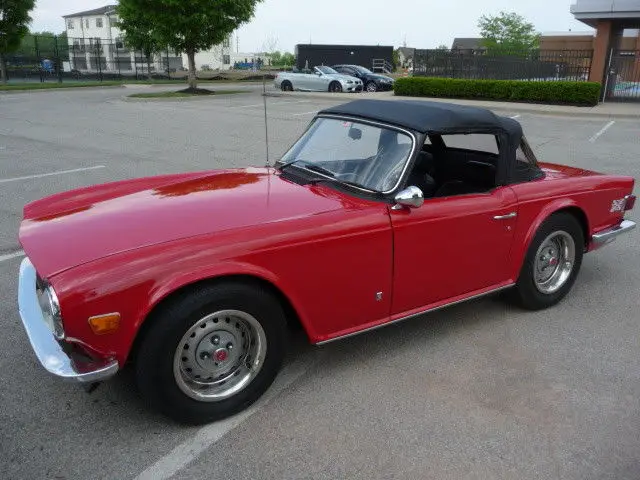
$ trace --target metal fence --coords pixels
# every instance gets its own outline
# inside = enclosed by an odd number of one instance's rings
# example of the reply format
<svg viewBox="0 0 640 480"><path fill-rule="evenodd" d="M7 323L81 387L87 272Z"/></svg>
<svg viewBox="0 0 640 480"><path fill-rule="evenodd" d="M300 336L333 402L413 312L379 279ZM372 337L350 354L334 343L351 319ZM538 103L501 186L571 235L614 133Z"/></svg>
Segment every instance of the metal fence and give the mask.
<svg viewBox="0 0 640 480"><path fill-rule="evenodd" d="M617 50L612 52L611 61L605 86L607 99L621 101L640 101L640 51Z"/></svg>
<svg viewBox="0 0 640 480"><path fill-rule="evenodd" d="M147 56L141 51L128 48L123 42L94 39L68 38L64 36L38 36L28 35L23 41L18 51L7 56L7 73L9 81L42 82L53 82L95 80L101 81L127 79L168 79L176 76L175 74L184 70L182 56L168 50Z"/></svg>
<svg viewBox="0 0 640 480"><path fill-rule="evenodd" d="M553 81L564 80L587 81L589 77L593 54L593 50L544 50L522 51L499 51L431 50L415 50L413 59L414 75L435 77L469 79L523 80L540 81Z"/></svg>

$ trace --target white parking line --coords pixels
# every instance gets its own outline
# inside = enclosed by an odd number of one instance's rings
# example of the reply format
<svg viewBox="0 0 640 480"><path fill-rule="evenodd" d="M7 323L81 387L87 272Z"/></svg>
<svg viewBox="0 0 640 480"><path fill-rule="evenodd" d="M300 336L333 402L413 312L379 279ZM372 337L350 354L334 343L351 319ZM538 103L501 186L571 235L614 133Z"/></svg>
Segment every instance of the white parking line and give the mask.
<svg viewBox="0 0 640 480"><path fill-rule="evenodd" d="M15 253L0 256L0 263L13 259L22 257L26 256L24 251L20 251L18 252L13 252Z"/></svg>
<svg viewBox="0 0 640 480"><path fill-rule="evenodd" d="M291 115L293 116L301 116L313 114L317 113L318 110L314 110L314 111L300 113L294 114Z"/></svg>
<svg viewBox="0 0 640 480"><path fill-rule="evenodd" d="M521 115L517 114L519 115L512 116L509 118L513 119L517 119L521 117Z"/></svg>
<svg viewBox="0 0 640 480"><path fill-rule="evenodd" d="M227 434L255 414L271 400L296 381L308 371L317 355L313 355L310 359L296 361L282 370L280 374L268 392L253 406L237 415L222 421L205 426L197 430L194 436L179 445L158 461L149 467L138 476L135 480L162 480L169 479L185 467Z"/></svg>
<svg viewBox="0 0 640 480"><path fill-rule="evenodd" d="M606 124L603 128L592 137L589 140L592 144L610 128L615 124L615 121L610 121L610 122Z"/></svg>
<svg viewBox="0 0 640 480"><path fill-rule="evenodd" d="M53 176L68 174L99 169L106 168L104 165L67 170L48 173L25 176L20 177L16 177L4 179L0 179L0 183L6 183L24 180L34 179L46 177Z"/></svg>

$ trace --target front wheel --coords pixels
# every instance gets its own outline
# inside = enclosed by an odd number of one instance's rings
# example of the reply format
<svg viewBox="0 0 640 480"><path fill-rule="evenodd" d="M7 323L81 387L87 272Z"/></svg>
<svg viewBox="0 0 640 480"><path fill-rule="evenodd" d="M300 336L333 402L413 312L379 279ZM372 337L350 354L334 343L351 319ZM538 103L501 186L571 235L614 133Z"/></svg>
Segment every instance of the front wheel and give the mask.
<svg viewBox="0 0 640 480"><path fill-rule="evenodd" d="M342 92L343 91L342 86L339 82L332 82L329 86L329 92L338 93Z"/></svg>
<svg viewBox="0 0 640 480"><path fill-rule="evenodd" d="M375 82L368 82L366 86L366 91L372 93L376 92L378 90L377 86Z"/></svg>
<svg viewBox="0 0 640 480"><path fill-rule="evenodd" d="M560 302L570 291L575 281L581 267L584 251L585 241L582 227L573 215L566 213L560 213L553 215L543 223L534 238L527 253L514 293L519 304L525 308L532 310L539 310L548 308Z"/></svg>
<svg viewBox="0 0 640 480"><path fill-rule="evenodd" d="M202 424L228 417L246 408L262 396L275 379L282 363L285 348L286 322L279 302L261 287L242 283L230 283L200 287L174 301L148 321L152 322L138 352L136 364L137 381L142 395L154 407L166 415L182 423Z"/></svg>

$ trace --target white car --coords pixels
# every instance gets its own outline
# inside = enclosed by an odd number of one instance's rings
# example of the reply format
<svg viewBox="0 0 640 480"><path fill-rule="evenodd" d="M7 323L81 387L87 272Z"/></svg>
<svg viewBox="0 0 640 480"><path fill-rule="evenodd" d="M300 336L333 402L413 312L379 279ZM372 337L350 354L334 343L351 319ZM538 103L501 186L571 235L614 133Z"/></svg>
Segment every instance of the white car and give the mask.
<svg viewBox="0 0 640 480"><path fill-rule="evenodd" d="M301 72L280 72L276 77L274 81L274 86L279 89L285 91L311 91L334 92L361 92L363 89L363 84L361 80L357 78L339 73L330 67L324 66L314 67L313 71Z"/></svg>

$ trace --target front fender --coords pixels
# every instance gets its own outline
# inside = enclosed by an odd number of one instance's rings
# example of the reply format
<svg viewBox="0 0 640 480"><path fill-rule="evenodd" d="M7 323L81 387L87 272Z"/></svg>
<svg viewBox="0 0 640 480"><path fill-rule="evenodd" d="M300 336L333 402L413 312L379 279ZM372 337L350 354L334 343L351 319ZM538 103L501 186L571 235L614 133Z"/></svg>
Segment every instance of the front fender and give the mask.
<svg viewBox="0 0 640 480"><path fill-rule="evenodd" d="M288 285L286 281L273 272L263 268L246 262L227 261L211 266L206 266L202 268L184 273L176 277L167 278L166 281L159 282L152 291L145 312L140 318L136 327L136 331L152 311L164 300L172 294L186 287L203 281L219 279L225 277L241 276L250 277L268 283L279 291L290 303L306 331L312 333L312 328L308 321L303 306L292 293L293 289Z"/></svg>

